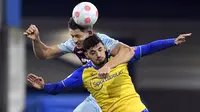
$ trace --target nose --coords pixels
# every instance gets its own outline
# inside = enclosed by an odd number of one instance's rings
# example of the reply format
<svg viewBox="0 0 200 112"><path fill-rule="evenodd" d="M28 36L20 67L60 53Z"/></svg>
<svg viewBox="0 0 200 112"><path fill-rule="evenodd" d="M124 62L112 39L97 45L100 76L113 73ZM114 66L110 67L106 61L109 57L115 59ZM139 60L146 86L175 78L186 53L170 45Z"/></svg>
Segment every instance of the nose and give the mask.
<svg viewBox="0 0 200 112"><path fill-rule="evenodd" d="M100 53L98 51L96 54L97 58L100 58Z"/></svg>
<svg viewBox="0 0 200 112"><path fill-rule="evenodd" d="M79 40L75 37L74 36L73 40L76 44L78 41Z"/></svg>

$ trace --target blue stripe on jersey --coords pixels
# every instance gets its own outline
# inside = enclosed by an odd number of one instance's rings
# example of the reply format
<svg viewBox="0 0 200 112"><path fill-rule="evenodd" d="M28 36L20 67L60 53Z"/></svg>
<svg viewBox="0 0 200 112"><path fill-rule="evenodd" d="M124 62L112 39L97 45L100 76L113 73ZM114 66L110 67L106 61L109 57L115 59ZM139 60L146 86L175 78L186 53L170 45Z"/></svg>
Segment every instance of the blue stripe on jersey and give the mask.
<svg viewBox="0 0 200 112"><path fill-rule="evenodd" d="M140 60L141 57L152 54L153 53L157 52L161 50L163 50L170 47L175 46L174 42L175 40L175 38L171 38L173 39L167 39L154 41L150 43L143 45L134 47L136 48L135 53L135 54L131 60L130 61L130 62L134 62L138 60Z"/></svg>
<svg viewBox="0 0 200 112"><path fill-rule="evenodd" d="M53 84L49 83L44 85L44 91L50 94L56 94L61 92L65 89L70 89L68 90L78 87L83 86L83 82L82 78L83 70L86 68L91 67L88 65L86 65L81 67L75 71L65 79L55 84Z"/></svg>

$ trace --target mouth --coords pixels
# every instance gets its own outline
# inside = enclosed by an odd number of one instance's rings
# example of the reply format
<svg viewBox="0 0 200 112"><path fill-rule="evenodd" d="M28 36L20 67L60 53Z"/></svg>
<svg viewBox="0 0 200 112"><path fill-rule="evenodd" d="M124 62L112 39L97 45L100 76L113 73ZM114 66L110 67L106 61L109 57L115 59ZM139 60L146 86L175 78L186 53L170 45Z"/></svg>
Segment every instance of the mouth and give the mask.
<svg viewBox="0 0 200 112"><path fill-rule="evenodd" d="M75 43L78 47L82 47L82 43L81 42L77 42Z"/></svg>
<svg viewBox="0 0 200 112"><path fill-rule="evenodd" d="M80 47L82 45L80 43L76 43L76 45Z"/></svg>
<svg viewBox="0 0 200 112"><path fill-rule="evenodd" d="M101 62L103 59L104 58L99 58L96 60Z"/></svg>

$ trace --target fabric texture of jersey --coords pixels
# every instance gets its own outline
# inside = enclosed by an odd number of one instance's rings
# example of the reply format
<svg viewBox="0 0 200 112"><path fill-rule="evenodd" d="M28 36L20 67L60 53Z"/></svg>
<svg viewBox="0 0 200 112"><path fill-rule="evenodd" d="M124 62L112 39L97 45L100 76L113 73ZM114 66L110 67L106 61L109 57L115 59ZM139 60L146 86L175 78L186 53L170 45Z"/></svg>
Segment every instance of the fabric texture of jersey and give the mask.
<svg viewBox="0 0 200 112"><path fill-rule="evenodd" d="M89 61L86 57L84 53L82 48L78 48L76 44L74 43L72 39L70 39L66 41L65 42L58 45L58 48L64 53L62 54L67 53L72 53L76 54L82 63L85 64ZM96 35L100 38L104 45L108 53L110 54L115 47L119 44L119 41L112 38L111 38L105 34L96 33L98 34Z"/></svg>

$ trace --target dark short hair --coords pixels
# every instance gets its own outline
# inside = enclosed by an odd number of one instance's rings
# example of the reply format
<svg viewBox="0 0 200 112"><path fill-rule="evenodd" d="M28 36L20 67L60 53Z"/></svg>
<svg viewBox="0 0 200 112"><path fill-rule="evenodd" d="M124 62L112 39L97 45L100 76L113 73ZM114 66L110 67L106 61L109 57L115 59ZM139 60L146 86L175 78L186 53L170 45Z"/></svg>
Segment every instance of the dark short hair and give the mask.
<svg viewBox="0 0 200 112"><path fill-rule="evenodd" d="M89 30L87 29L92 29L94 27L92 26L86 26L84 27L79 25L75 23L74 19L71 17L70 18L68 22L68 28L72 29L73 30L80 29L82 31Z"/></svg>
<svg viewBox="0 0 200 112"><path fill-rule="evenodd" d="M102 43L103 44L100 38L95 34L94 34L90 36L85 39L83 43L83 49L86 51L91 48L95 46L99 43Z"/></svg>

